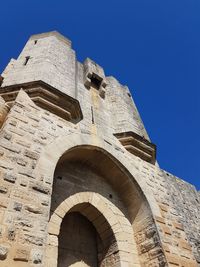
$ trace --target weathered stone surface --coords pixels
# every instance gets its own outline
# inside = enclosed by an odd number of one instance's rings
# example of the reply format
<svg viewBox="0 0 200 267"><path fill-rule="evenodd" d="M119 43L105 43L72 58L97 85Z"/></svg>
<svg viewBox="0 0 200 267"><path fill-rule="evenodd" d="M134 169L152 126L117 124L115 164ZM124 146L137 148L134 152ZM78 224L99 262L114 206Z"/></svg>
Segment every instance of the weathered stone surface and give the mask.
<svg viewBox="0 0 200 267"><path fill-rule="evenodd" d="M16 224L21 226L24 227L33 228L34 222L32 218L27 218L27 215L26 217L22 215L18 217L17 217L15 222Z"/></svg>
<svg viewBox="0 0 200 267"><path fill-rule="evenodd" d="M43 238L39 236L37 236L33 234L25 234L25 239L28 243L33 244L38 246L42 246L44 242Z"/></svg>
<svg viewBox="0 0 200 267"><path fill-rule="evenodd" d="M16 229L14 225L13 227L12 225L8 227L8 229L7 236L8 240L13 241L15 240L16 233Z"/></svg>
<svg viewBox="0 0 200 267"><path fill-rule="evenodd" d="M32 185L32 189L34 189L34 190L44 194L50 194L50 190L51 191L49 187L46 186L41 183L37 183L37 184Z"/></svg>
<svg viewBox="0 0 200 267"><path fill-rule="evenodd" d="M16 179L17 179L16 175L15 175L11 173L5 173L4 176L4 180L10 182L11 183L15 183Z"/></svg>
<svg viewBox="0 0 200 267"><path fill-rule="evenodd" d="M26 210L35 214L42 214L43 213L41 209L41 208L38 207L38 206L31 204L33 205L29 205L25 206L25 208Z"/></svg>
<svg viewBox="0 0 200 267"><path fill-rule="evenodd" d="M9 111L9 107L6 103L4 99L1 97L0 98L0 126L1 128L3 124Z"/></svg>
<svg viewBox="0 0 200 267"><path fill-rule="evenodd" d="M8 248L5 246L0 244L0 260L5 260L7 256L8 252Z"/></svg>
<svg viewBox="0 0 200 267"><path fill-rule="evenodd" d="M15 252L14 260L17 261L21 261L28 262L29 258L29 251L27 249L23 248L17 248Z"/></svg>
<svg viewBox="0 0 200 267"><path fill-rule="evenodd" d="M0 186L0 193L5 194L9 191L8 190L5 186Z"/></svg>
<svg viewBox="0 0 200 267"><path fill-rule="evenodd" d="M5 267L9 266L24 267L38 266L45 267L64 267L66 263L78 265L87 262L88 266L113 267L165 266L194 267L200 264L200 194L193 186L174 176L160 169L156 161L156 150L149 138L128 88L122 85L113 77L106 77L103 68L88 58L83 64L77 61L75 53L71 48L71 42L55 31L31 37L17 60L12 60L2 74L3 80L0 89L0 158L0 266Z"/></svg>
<svg viewBox="0 0 200 267"><path fill-rule="evenodd" d="M42 262L43 256L43 252L42 251L37 249L33 249L31 252L32 263L33 262L35 264L41 264Z"/></svg>
<svg viewBox="0 0 200 267"><path fill-rule="evenodd" d="M29 158L37 160L39 157L38 153L28 150L25 150L24 155Z"/></svg>
<svg viewBox="0 0 200 267"><path fill-rule="evenodd" d="M13 209L17 211L21 211L22 207L22 203L14 202Z"/></svg>

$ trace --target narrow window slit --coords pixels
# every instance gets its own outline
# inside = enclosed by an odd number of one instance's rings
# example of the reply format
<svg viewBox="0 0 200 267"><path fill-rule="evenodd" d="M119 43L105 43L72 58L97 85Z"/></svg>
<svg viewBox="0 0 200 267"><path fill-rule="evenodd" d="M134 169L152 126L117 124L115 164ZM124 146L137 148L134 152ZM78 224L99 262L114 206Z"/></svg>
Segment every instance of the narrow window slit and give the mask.
<svg viewBox="0 0 200 267"><path fill-rule="evenodd" d="M94 116L93 107L91 105L91 110L92 120L92 124L94 124Z"/></svg>
<svg viewBox="0 0 200 267"><path fill-rule="evenodd" d="M30 56L27 56L25 59L24 66L26 66L30 58Z"/></svg>
<svg viewBox="0 0 200 267"><path fill-rule="evenodd" d="M34 40L34 45L36 45L38 41L39 40Z"/></svg>

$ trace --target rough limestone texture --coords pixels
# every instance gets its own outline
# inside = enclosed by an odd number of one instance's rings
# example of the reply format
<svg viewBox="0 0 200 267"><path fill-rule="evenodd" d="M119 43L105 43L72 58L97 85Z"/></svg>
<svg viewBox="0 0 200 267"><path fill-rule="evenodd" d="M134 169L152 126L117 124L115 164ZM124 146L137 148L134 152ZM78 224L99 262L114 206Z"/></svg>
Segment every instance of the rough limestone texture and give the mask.
<svg viewBox="0 0 200 267"><path fill-rule="evenodd" d="M200 266L200 194L193 186L161 169L155 159L156 147L149 138L127 86L123 86L113 77L107 77L102 67L88 58L83 63L77 62L75 52L71 47L71 41L55 31L31 36L18 58L12 59L1 76L0 99L0 266L26 267L30 266L47 267L88 266L99 267L159 267L170 266L191 267Z"/></svg>

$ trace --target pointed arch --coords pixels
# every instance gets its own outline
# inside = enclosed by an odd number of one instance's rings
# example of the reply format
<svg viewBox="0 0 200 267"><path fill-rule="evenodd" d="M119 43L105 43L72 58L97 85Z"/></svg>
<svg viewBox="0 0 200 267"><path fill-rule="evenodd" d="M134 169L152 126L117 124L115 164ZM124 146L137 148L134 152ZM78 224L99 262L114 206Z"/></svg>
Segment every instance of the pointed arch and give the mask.
<svg viewBox="0 0 200 267"><path fill-rule="evenodd" d="M61 224L65 216L69 213L74 211L79 212L89 220L93 224L97 231L101 239L105 246L109 247L110 239L115 239L114 248L116 248L112 252L118 260L117 261L118 266L125 266L128 262L129 266L133 266L133 262L139 264L136 245L133 238L133 230L129 221L125 218L120 210L109 201L103 197L99 194L94 192L81 192L73 195L64 200L56 209L52 215L49 222L48 231L48 246L47 250L52 251L53 247L55 249L53 254L53 256L51 252L51 257L47 256L46 263L51 262L52 266L57 266L58 251L57 247L59 232L60 234ZM99 224L98 221L104 221L104 224ZM49 255L48 251L46 255ZM53 262L53 258L54 260L54 265Z"/></svg>
<svg viewBox="0 0 200 267"><path fill-rule="evenodd" d="M148 252L145 247L149 244L140 245L141 239L144 240L146 234L150 242L152 247L160 246L159 235L154 220L154 216L160 216L160 211L156 201L153 196L151 191L149 191L145 181L140 178L139 171L139 160L131 161L129 157L122 148L118 149L116 145L96 137L98 136L91 135L68 133L68 135L62 137L58 137L54 142L46 146L37 165L36 174L40 175L47 176L49 181L53 184L54 174L69 162L74 164L74 162L85 166L92 171L92 169L102 176L120 196L124 205L125 209L120 209L114 213L115 219L121 213L124 215L119 217L127 219L125 225L132 229L131 239L125 244L123 244L123 248L120 252L121 257L119 261L119 266L132 266L139 265L138 258L138 252L135 248L137 243L137 249L141 249L140 254ZM56 205L52 206L52 215L49 224L49 238L50 238L47 255L55 255L48 260L50 266L57 267L58 245L57 235L59 235L60 227L64 217L59 215L57 209L63 210L62 206L67 205L69 209L65 209L64 216L72 209L79 212L78 205L80 206L77 201L75 202L76 197L81 197L75 193L82 194L98 194L99 189L92 189L88 192L74 191L72 195L63 193L56 201ZM88 197L85 201L81 201L82 204L87 203L101 213L101 209L90 203ZM128 262L123 259L128 257L123 256L124 252L132 255ZM108 196L101 192L101 199L108 199ZM119 233L114 233L118 236L124 236L124 230ZM107 217L104 217L105 221L111 226ZM144 263L142 256L140 255L140 261ZM125 247L129 247L127 251L123 251ZM69 207L69 202L74 205ZM73 169L76 170L76 164ZM58 220L58 224L54 223ZM55 242L55 246L51 245ZM91 219L87 217L89 221ZM117 238L115 238L117 244ZM118 242L120 244L120 238ZM111 214L110 210L108 213Z"/></svg>

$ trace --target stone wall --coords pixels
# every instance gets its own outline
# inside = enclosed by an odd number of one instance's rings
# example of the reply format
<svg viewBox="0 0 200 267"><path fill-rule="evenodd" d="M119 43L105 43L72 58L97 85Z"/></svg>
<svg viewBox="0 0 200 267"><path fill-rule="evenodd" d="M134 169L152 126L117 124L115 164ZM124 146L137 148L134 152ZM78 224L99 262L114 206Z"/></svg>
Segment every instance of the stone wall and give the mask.
<svg viewBox="0 0 200 267"><path fill-rule="evenodd" d="M108 256L102 258L102 266L177 266L184 267L200 265L199 231L200 223L200 196L194 187L159 168L158 164L151 164L129 152L125 148L113 134L131 131L150 141L128 89L111 77L105 77L101 68L95 63L89 60L83 64L77 62L69 41L55 32L31 37L18 59L12 60L2 75L4 79L0 91L3 98L9 93L15 92L16 98L12 103L7 103L1 98L0 109L1 126L0 139L0 266L57 266L57 261L59 242L59 232L62 221L68 212L78 212L85 216L101 234L101 228L103 224L95 222L92 214L99 214L105 222L106 227L105 232L110 234L114 241L108 241ZM36 105L29 95L31 88L27 88L25 83L41 80L55 88L55 95L58 90L79 101L83 117L76 123L58 116ZM63 174L58 167L62 159L67 163ZM21 88L26 88L27 94L22 90L16 90L16 85ZM31 56L26 65L23 64L27 56ZM84 203L90 205L88 209L82 207ZM96 86L91 80L98 79ZM91 76L92 71L96 71L95 76ZM100 81L102 86L96 88ZM145 143L140 143L147 149ZM99 236L104 240L103 235Z"/></svg>
<svg viewBox="0 0 200 267"><path fill-rule="evenodd" d="M80 123L80 127L84 130L91 131L91 125L92 119L95 123L95 127L99 134L103 134L112 137L112 134L122 131L127 131L131 130L147 138L147 134L138 112L133 102L129 91L127 87L123 86L115 79L111 77L105 77L101 67L89 59L82 64L77 61L74 50L72 50L70 41L61 39L59 33L53 32L49 34L35 35L30 38L19 56L17 60L12 60L2 74L3 79L2 88L5 88L4 91L12 90L10 87L17 84L23 86L28 83L40 80L71 97L76 98L80 103L83 114L83 119ZM84 70L86 63L89 72L96 71L95 74L102 75L102 79L106 80L105 94L104 98L100 96L98 90L94 90L85 87L84 82L86 74ZM31 57L25 66L24 64L27 57Z"/></svg>

